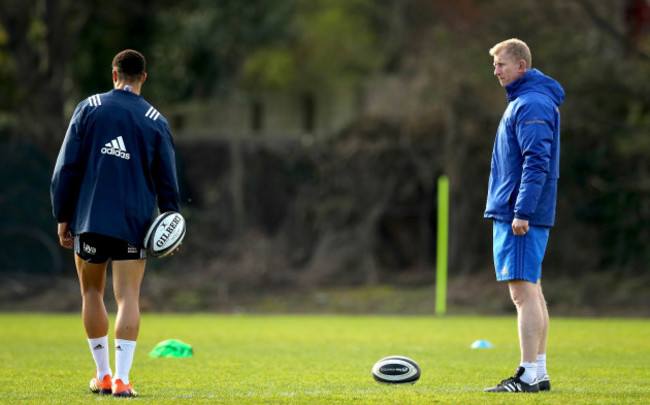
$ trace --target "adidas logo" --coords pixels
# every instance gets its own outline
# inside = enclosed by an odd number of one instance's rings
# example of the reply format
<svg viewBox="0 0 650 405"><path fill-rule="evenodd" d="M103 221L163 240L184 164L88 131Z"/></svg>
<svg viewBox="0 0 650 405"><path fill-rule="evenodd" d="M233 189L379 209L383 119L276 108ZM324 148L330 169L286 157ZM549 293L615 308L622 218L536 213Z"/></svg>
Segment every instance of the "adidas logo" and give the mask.
<svg viewBox="0 0 650 405"><path fill-rule="evenodd" d="M93 347L93 350L99 350L103 349L103 346L100 344L96 345L98 346Z"/></svg>
<svg viewBox="0 0 650 405"><path fill-rule="evenodd" d="M154 121L156 121L160 115L160 114L154 107L150 107L150 108L145 115L147 118L151 118Z"/></svg>
<svg viewBox="0 0 650 405"><path fill-rule="evenodd" d="M115 350L118 351L122 351L123 349L122 350L121 346L117 345L119 346L116 346Z"/></svg>
<svg viewBox="0 0 650 405"><path fill-rule="evenodd" d="M130 160L130 155L131 154L127 153L125 145L122 136L118 136L118 137L114 139L110 142L105 144L105 147L101 148L101 153L104 154L113 155L121 158L126 160Z"/></svg>
<svg viewBox="0 0 650 405"><path fill-rule="evenodd" d="M89 104L94 107L96 107L102 105L99 95L94 95L88 98L88 100Z"/></svg>

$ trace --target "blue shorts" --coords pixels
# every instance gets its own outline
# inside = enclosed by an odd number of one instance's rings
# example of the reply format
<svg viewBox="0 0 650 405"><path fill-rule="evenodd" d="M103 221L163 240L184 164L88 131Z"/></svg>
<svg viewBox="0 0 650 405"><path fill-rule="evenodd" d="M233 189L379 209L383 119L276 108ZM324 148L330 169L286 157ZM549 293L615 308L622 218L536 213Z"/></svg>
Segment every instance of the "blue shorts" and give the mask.
<svg viewBox="0 0 650 405"><path fill-rule="evenodd" d="M498 221L493 221L493 245L494 261L497 280L501 281L517 279L530 281L535 284L541 277L541 267L545 252L548 240L550 228L546 227L530 226L528 232L524 235L517 236L513 234L512 224L508 222Z"/></svg>

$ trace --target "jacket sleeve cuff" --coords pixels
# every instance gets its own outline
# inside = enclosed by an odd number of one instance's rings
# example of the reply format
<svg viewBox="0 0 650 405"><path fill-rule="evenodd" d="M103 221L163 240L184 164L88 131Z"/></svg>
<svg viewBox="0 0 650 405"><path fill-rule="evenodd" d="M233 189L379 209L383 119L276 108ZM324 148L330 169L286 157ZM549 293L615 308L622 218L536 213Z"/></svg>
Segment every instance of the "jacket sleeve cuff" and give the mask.
<svg viewBox="0 0 650 405"><path fill-rule="evenodd" d="M514 216L515 218L524 220L529 221L530 219L530 217L526 215L519 213L515 213Z"/></svg>

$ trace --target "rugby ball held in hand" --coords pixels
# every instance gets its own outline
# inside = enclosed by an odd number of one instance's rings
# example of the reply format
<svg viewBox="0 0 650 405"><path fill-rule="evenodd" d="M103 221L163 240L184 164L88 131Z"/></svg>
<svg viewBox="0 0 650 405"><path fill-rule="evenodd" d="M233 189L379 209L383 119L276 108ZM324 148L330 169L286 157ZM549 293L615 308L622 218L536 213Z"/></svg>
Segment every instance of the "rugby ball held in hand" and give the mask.
<svg viewBox="0 0 650 405"><path fill-rule="evenodd" d="M185 220L181 214L177 212L170 211L162 214L155 218L148 230L144 239L144 246L150 256L160 258L167 256L176 250L184 238L186 230Z"/></svg>
<svg viewBox="0 0 650 405"><path fill-rule="evenodd" d="M409 358L401 356L389 356L378 361L374 366L372 370L373 378L380 383L393 384L414 383L421 377L421 370L416 362Z"/></svg>

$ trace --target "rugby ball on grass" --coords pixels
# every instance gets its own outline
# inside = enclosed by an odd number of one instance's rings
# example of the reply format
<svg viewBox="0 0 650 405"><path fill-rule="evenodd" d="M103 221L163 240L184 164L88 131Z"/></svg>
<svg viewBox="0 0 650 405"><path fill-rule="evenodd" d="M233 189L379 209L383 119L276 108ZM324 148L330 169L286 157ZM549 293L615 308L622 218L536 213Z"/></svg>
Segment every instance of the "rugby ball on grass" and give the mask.
<svg viewBox="0 0 650 405"><path fill-rule="evenodd" d="M178 212L168 211L156 217L149 227L143 242L145 248L150 256L160 258L165 257L176 250L184 238L186 230L185 218Z"/></svg>
<svg viewBox="0 0 650 405"><path fill-rule="evenodd" d="M373 377L377 382L389 384L399 384L408 383L413 384L421 377L421 370L416 362L409 358L401 356L389 356L378 361L374 366L372 370Z"/></svg>

